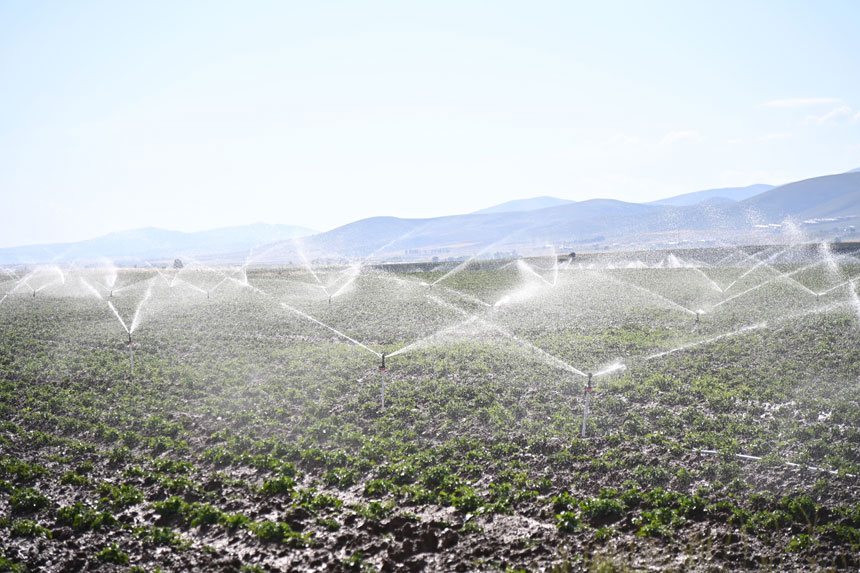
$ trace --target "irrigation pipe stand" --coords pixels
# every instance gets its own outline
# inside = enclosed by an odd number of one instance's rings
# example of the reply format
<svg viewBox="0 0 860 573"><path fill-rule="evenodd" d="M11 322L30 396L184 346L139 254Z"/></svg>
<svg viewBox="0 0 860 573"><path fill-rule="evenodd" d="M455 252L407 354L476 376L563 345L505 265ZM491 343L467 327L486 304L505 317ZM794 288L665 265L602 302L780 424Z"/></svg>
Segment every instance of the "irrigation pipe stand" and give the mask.
<svg viewBox="0 0 860 573"><path fill-rule="evenodd" d="M127 343L129 351L130 367L130 376L133 376L134 370L134 360L132 340L131 333L128 333L128 341Z"/></svg>
<svg viewBox="0 0 860 573"><path fill-rule="evenodd" d="M586 432L586 425L589 408L590 394L592 392L592 388L591 384L592 380L592 373L587 374L587 380L585 388L584 403L584 410L583 414L582 423L581 436L585 438Z"/></svg>
<svg viewBox="0 0 860 573"><path fill-rule="evenodd" d="M384 409L385 407L385 373L387 369L385 365L385 355L384 351L381 355L381 364L379 368L381 377L381 408Z"/></svg>

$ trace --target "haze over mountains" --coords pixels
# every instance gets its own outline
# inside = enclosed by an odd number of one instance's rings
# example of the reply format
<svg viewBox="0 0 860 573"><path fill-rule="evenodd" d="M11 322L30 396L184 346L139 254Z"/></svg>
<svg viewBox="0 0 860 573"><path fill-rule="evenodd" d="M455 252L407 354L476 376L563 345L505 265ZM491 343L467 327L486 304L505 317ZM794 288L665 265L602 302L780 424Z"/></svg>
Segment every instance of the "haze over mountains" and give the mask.
<svg viewBox="0 0 860 573"><path fill-rule="evenodd" d="M739 188L713 189L688 193L644 204L602 198L577 202L545 196L506 202L468 214L422 219L404 219L390 216L367 218L321 233L297 226L258 224L187 233L151 228L120 232L77 243L29 246L0 249L0 263L7 265L68 262L94 262L103 257L121 264L163 261L179 257L208 264L287 263L304 261L389 260L417 260L457 258L467 256L534 252L550 245L555 249L612 249L702 245L741 241L748 242L765 241L788 218L810 235L848 239L858 237L854 227L860 214L860 168L845 173L813 178L776 187L762 184Z"/></svg>

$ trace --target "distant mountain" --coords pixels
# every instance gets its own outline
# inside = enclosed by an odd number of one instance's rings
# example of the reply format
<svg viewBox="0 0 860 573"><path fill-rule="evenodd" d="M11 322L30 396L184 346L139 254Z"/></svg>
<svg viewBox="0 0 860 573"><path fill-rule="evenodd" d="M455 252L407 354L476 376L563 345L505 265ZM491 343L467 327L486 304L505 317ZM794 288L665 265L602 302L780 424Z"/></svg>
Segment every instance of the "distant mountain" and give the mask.
<svg viewBox="0 0 860 573"><path fill-rule="evenodd" d="M153 228L146 228L112 233L93 239L72 243L35 245L0 249L0 264L23 264L97 260L101 258L108 258L119 262L181 257L207 259L223 253L247 253L250 249L265 244L311 235L313 230L296 226L257 223L249 225L229 227L190 233Z"/></svg>
<svg viewBox="0 0 860 573"><path fill-rule="evenodd" d="M78 243L0 249L0 264L81 261L109 258L121 264L142 261L171 261L174 257L211 264L246 262L251 248L255 264L287 263L370 262L403 260L454 259L483 255L545 252L548 243L561 248L635 248L668 247L681 244L718 244L722 241L762 240L761 232L778 232L760 225L780 224L789 216L814 232L842 232L842 218L860 217L860 170L847 173L814 178L772 188L767 185L699 191L644 205L606 199L573 202L547 197L510 202L477 213L422 219L403 219L395 217L374 217L353 222L324 233L313 234L307 229L278 225L248 225L188 234L151 228L117 233ZM538 208L544 200L554 204Z"/></svg>
<svg viewBox="0 0 860 573"><path fill-rule="evenodd" d="M336 260L340 257L352 259L369 257L390 258L392 254L454 257L483 252L510 251L518 245L541 245L551 242L586 240L597 236L609 229L614 233L629 232L637 217L662 211L667 208L605 199L596 199L527 211L459 215L425 219L403 219L392 217L377 217L361 220L302 240L300 246L288 241L271 247L267 262L278 263L295 262L304 258L313 261Z"/></svg>
<svg viewBox="0 0 860 573"><path fill-rule="evenodd" d="M514 200L506 202L500 204L476 211L472 214L488 214L512 212L522 212L531 211L573 203L574 201L547 196L541 196L528 199Z"/></svg>
<svg viewBox="0 0 860 573"><path fill-rule="evenodd" d="M830 217L860 216L860 171L856 170L848 173L818 177L782 185L739 203L739 207L755 210L758 214L775 222L782 218L790 216L801 220L806 219Z"/></svg>
<svg viewBox="0 0 860 573"><path fill-rule="evenodd" d="M855 168L845 173L855 173L860 172L860 168Z"/></svg>
<svg viewBox="0 0 860 573"><path fill-rule="evenodd" d="M707 202L711 204L726 203L744 200L751 197L774 188L774 186L765 184L756 184L744 187L736 187L711 189L687 193L651 202L648 204L661 205L684 206L696 205L703 202Z"/></svg>

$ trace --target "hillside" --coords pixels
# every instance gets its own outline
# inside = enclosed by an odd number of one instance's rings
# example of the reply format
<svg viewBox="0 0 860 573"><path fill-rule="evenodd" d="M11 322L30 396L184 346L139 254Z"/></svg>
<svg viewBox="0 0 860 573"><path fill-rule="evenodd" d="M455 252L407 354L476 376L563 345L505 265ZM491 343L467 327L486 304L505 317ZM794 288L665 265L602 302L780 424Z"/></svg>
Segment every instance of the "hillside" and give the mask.
<svg viewBox="0 0 860 573"><path fill-rule="evenodd" d="M775 188L739 203L739 208L752 209L769 220L774 221L790 216L801 220L806 219L828 217L843 217L853 215L860 215L860 171L841 174L818 177L788 184Z"/></svg>
<svg viewBox="0 0 860 573"><path fill-rule="evenodd" d="M758 194L774 188L774 186L765 184L756 184L744 187L719 188L692 192L650 202L650 204L659 205L688 206L706 202L714 204L736 201L740 201L754 196Z"/></svg>
<svg viewBox="0 0 860 573"><path fill-rule="evenodd" d="M543 196L528 199L514 200L506 202L476 211L472 214L489 214L509 212L518 212L531 211L573 203L574 201L547 196Z"/></svg>
<svg viewBox="0 0 860 573"><path fill-rule="evenodd" d="M190 233L153 228L146 228L112 233L92 239L73 243L35 245L0 249L0 262L7 264L23 264L80 261L88 261L106 257L118 262L183 256L193 258L209 258L220 254L239 251L245 253L257 246L287 239L306 236L314 233L311 229L295 226L258 223L249 225L222 228Z"/></svg>

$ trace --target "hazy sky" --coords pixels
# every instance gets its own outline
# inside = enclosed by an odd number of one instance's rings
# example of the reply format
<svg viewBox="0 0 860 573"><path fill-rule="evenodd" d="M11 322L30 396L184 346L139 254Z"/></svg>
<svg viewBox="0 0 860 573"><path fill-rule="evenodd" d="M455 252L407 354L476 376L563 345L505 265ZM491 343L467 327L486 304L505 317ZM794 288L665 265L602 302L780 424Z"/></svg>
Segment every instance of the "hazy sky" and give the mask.
<svg viewBox="0 0 860 573"><path fill-rule="evenodd" d="M643 201L701 189L764 182L773 184L860 167L860 3L853 1L503 2L493 1L371 2L58 1L6 0L0 3L0 246L85 239L116 230L153 226L188 231L263 221L328 229L367 216L426 217L467 212L512 199L548 195L578 200L602 197Z"/></svg>

